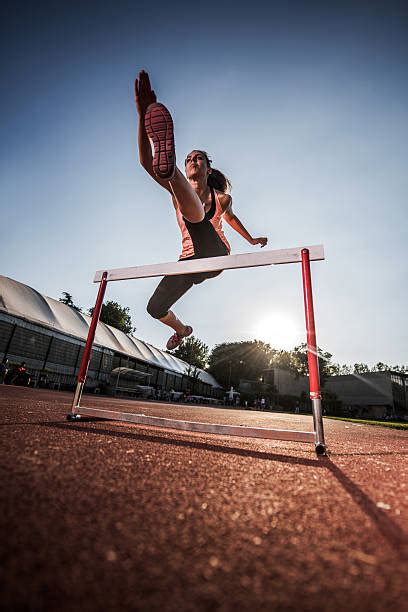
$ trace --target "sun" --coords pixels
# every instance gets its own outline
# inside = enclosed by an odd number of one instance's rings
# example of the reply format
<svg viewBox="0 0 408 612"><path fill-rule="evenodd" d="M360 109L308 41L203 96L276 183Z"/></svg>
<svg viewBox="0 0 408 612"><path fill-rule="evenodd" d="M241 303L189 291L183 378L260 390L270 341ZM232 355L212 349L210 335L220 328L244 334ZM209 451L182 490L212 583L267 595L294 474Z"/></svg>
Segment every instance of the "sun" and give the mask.
<svg viewBox="0 0 408 612"><path fill-rule="evenodd" d="M302 341L302 332L291 318L282 313L275 313L258 319L254 327L253 331L255 338L268 343L274 348L280 349L291 350L294 346Z"/></svg>

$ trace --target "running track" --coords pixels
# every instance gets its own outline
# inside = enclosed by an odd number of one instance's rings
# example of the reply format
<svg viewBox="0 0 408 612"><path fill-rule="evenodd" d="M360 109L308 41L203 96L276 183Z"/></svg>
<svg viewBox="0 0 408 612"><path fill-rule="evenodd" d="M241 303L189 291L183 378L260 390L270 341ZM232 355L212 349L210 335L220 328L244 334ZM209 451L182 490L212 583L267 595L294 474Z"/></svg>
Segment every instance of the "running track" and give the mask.
<svg viewBox="0 0 408 612"><path fill-rule="evenodd" d="M1 498L2 610L57 611L254 611L406 611L408 596L408 434L404 431L324 420L330 457L316 457L312 444L257 440L171 431L109 421L66 422L65 417L71 402L71 394L0 385L1 459ZM111 407L170 417L281 428L310 429L312 417L140 402L84 396L83 405Z"/></svg>

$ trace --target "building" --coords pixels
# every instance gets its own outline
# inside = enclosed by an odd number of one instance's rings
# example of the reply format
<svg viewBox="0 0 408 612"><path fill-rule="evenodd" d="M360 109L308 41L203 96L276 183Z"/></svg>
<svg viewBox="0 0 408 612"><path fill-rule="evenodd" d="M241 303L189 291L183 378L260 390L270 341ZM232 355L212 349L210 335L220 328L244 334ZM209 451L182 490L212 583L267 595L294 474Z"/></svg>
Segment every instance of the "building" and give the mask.
<svg viewBox="0 0 408 612"><path fill-rule="evenodd" d="M263 374L263 381L275 388L278 395L285 396L294 396L298 397L304 393L309 393L309 381L308 377L302 376L296 376L290 371L280 368L275 367L264 371Z"/></svg>
<svg viewBox="0 0 408 612"><path fill-rule="evenodd" d="M389 371L373 372L334 376L328 377L322 386L323 406L327 414L336 414L344 416L377 418L384 419L389 417L408 420L408 374ZM302 376L296 377L292 372L278 368L272 368L264 371L263 379L276 393L275 405L283 404L282 399L286 397L299 398L301 404L305 404L305 399L309 397L309 378Z"/></svg>
<svg viewBox="0 0 408 612"><path fill-rule="evenodd" d="M35 384L54 388L73 389L80 366L91 318L54 299L44 296L31 287L0 275L0 361L6 356L13 365L25 361ZM225 393L213 376L203 370L193 368L183 361L133 336L126 334L115 328L100 322L97 327L88 373L85 390L90 391L132 395L168 397L171 392L187 392L201 399L222 399Z"/></svg>
<svg viewBox="0 0 408 612"><path fill-rule="evenodd" d="M388 418L386 417L408 419L408 374L389 371L380 372L371 372L360 374L353 374L338 376L332 376L325 381L324 389L334 393L342 403L343 413L355 417Z"/></svg>
<svg viewBox="0 0 408 612"><path fill-rule="evenodd" d="M278 410L295 409L297 400L302 397L302 409L309 408L307 398L308 396L309 384L308 378L301 376L297 377L290 371L280 368L270 368L262 371L262 377L258 380L249 380L241 379L239 383L239 390L243 395L244 401L248 399L256 405L258 405L258 400L266 399L266 404L268 409Z"/></svg>

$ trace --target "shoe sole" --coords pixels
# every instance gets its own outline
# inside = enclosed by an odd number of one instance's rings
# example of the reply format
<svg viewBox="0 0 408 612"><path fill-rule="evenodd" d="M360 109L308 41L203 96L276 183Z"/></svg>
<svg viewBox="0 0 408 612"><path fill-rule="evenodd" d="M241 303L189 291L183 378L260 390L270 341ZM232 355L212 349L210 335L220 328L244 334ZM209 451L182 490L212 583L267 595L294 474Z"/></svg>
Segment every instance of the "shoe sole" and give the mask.
<svg viewBox="0 0 408 612"><path fill-rule="evenodd" d="M148 107L145 117L145 126L148 137L152 140L154 149L153 166L153 171L157 177L164 180L168 180L172 178L175 172L176 163L173 121L171 115L165 106L159 103L153 103Z"/></svg>

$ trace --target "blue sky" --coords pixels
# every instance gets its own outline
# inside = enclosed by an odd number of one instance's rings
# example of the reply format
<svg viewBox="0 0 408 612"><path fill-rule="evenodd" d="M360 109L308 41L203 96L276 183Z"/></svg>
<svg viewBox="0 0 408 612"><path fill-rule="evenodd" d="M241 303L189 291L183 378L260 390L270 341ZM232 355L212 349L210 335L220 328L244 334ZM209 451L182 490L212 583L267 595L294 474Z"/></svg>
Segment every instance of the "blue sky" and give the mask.
<svg viewBox="0 0 408 612"><path fill-rule="evenodd" d="M67 290L84 309L94 304L97 287L91 282L96 269L130 266L178 259L180 244L179 232L168 196L139 167L137 152L137 118L133 98L133 81L140 68L148 70L159 99L169 107L175 120L177 156L180 162L192 148L203 148L231 179L234 210L253 236L268 235L271 249L324 243L327 261L312 264L318 344L341 363L407 363L407 226L408 88L406 74L408 48L406 3L344 2L339 3L255 2L249 4L214 2L196 4L162 3L114 2L3 3L0 179L1 183L1 272L56 299ZM211 347L223 341L262 339L279 348L291 348L305 338L300 266L293 265L228 272L194 289L177 304L176 312L194 327L194 334ZM166 327L151 319L144 309L158 279L112 283L106 297L130 307L137 336L162 348L169 334ZM235 253L255 250L227 226L226 232Z"/></svg>

